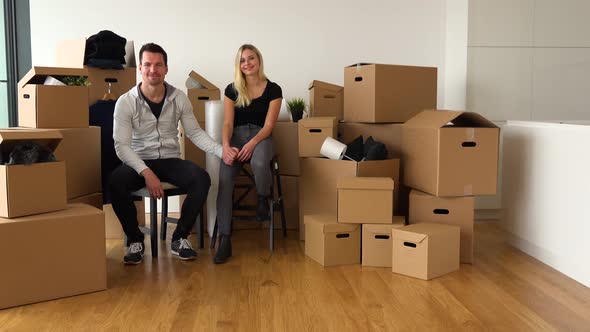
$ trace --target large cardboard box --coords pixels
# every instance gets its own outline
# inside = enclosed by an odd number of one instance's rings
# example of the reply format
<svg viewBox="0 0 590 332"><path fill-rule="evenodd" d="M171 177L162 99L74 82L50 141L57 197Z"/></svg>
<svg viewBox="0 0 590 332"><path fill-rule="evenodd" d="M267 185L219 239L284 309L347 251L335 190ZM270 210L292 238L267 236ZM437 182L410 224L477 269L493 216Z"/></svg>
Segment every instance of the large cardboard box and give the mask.
<svg viewBox="0 0 590 332"><path fill-rule="evenodd" d="M320 150L322 145L327 137L330 137L336 139L338 134L337 120L333 117L317 117L315 118L306 118L298 121L299 157L321 157Z"/></svg>
<svg viewBox="0 0 590 332"><path fill-rule="evenodd" d="M103 205L103 210L105 214L105 221L104 226L106 239L124 239L125 235L123 231L119 220L114 212L111 204ZM134 201L135 206L137 211L138 223L140 225L145 225L146 212L145 211L145 205L143 200L139 201Z"/></svg>
<svg viewBox="0 0 590 332"><path fill-rule="evenodd" d="M474 197L470 196L464 197L448 197L446 198L433 196L413 189L410 193L410 209L408 219L409 224L414 224L426 222L431 223L437 223L456 226L460 227L460 263L473 263L474 227Z"/></svg>
<svg viewBox="0 0 590 332"><path fill-rule="evenodd" d="M310 117L335 117L339 121L343 119L343 87L325 82L314 80L309 84Z"/></svg>
<svg viewBox="0 0 590 332"><path fill-rule="evenodd" d="M363 140L366 141L371 135L374 140L382 143L386 146L389 158L399 158L402 154L401 138L402 128L402 124L373 124L340 122L338 128L339 140L347 145L359 136L363 135Z"/></svg>
<svg viewBox="0 0 590 332"><path fill-rule="evenodd" d="M399 180L399 159L392 159L377 161L369 161L359 162L344 160L333 160L322 158L301 158L301 174L299 181L300 229L300 237L303 241L304 231L303 215L321 214L337 216L337 181L339 177L350 176L375 177L386 177L393 178L394 182L394 187ZM397 187L394 188L394 206L397 198Z"/></svg>
<svg viewBox="0 0 590 332"><path fill-rule="evenodd" d="M193 162L202 168L206 170L206 153L195 145L186 135L181 125L180 130L180 139L179 137L180 144L181 158L185 160L189 160Z"/></svg>
<svg viewBox="0 0 590 332"><path fill-rule="evenodd" d="M80 38L75 40L68 40L58 41L56 48L56 64L58 67L85 68L88 73L88 80L90 84L88 88L88 105L92 105L103 98L109 90L109 82L110 84L110 92L116 99L135 86L137 74L136 61L133 41L127 41L126 48L125 63L123 69L102 69L88 66L84 66L84 62L86 46L86 38Z"/></svg>
<svg viewBox="0 0 590 332"><path fill-rule="evenodd" d="M452 272L459 269L459 237L460 231L459 227L439 224L427 223L423 223L392 229L393 248L392 259L392 272L420 279L427 280Z"/></svg>
<svg viewBox="0 0 590 332"><path fill-rule="evenodd" d="M101 210L103 209L103 197L101 192L99 192L71 199L69 199L67 203L70 204L86 204L94 207Z"/></svg>
<svg viewBox="0 0 590 332"><path fill-rule="evenodd" d="M88 86L47 85L43 85L45 79L49 76L59 79L65 76L88 76L87 70L79 68L34 67L18 82L18 123L20 127L43 128L77 128L89 126L88 94Z"/></svg>
<svg viewBox="0 0 590 332"><path fill-rule="evenodd" d="M89 127L85 128L59 129L63 139L55 151L56 159L66 162L67 200L101 191L101 144L100 127Z"/></svg>
<svg viewBox="0 0 590 332"><path fill-rule="evenodd" d="M104 216L103 212L90 206L82 204L68 205L66 210L13 219L0 219L0 259L3 267L0 276L0 309L75 295L103 290L107 288L106 254L104 238ZM33 245L23 245L24 240Z"/></svg>
<svg viewBox="0 0 590 332"><path fill-rule="evenodd" d="M338 224L335 216L317 215L305 215L305 231L306 235L305 250L306 255L324 266L330 266L356 264L360 264L360 225L346 224Z"/></svg>
<svg viewBox="0 0 590 332"><path fill-rule="evenodd" d="M419 112L426 109L436 109L437 101L437 68L431 67L425 67L377 64L356 64L344 68L344 122L390 123L394 122L403 123Z"/></svg>
<svg viewBox="0 0 590 332"><path fill-rule="evenodd" d="M299 156L298 123L294 122L276 122L273 130L272 137L274 144L275 152L278 156L279 167L279 171L281 175L300 176Z"/></svg>
<svg viewBox="0 0 590 332"><path fill-rule="evenodd" d="M202 127L205 128L205 102L212 100L220 100L220 89L194 71L189 72L189 83L192 87L187 89L187 95L193 107L193 111L197 120Z"/></svg>
<svg viewBox="0 0 590 332"><path fill-rule="evenodd" d="M393 195L394 183L392 178L384 177L342 177L337 180L338 198L338 222L342 223L365 224L363 223L378 224L391 224L393 215Z"/></svg>
<svg viewBox="0 0 590 332"><path fill-rule="evenodd" d="M392 263L392 239L391 237L392 229L402 227L405 225L405 217L401 216L393 216L393 224L362 224L362 258L361 263L363 266L384 267L391 267Z"/></svg>
<svg viewBox="0 0 590 332"><path fill-rule="evenodd" d="M0 217L11 218L66 209L66 168L65 161L59 161L53 162L36 163L29 165L16 164L12 165L0 165ZM0 150L4 159L9 163L9 155L16 145L25 141L32 141L54 151L60 143L62 136L59 131L49 130L0 129Z"/></svg>
<svg viewBox="0 0 590 332"><path fill-rule="evenodd" d="M499 128L477 113L457 111L424 111L414 117L403 126L402 133L404 184L412 188L438 196L496 195L497 184Z"/></svg>

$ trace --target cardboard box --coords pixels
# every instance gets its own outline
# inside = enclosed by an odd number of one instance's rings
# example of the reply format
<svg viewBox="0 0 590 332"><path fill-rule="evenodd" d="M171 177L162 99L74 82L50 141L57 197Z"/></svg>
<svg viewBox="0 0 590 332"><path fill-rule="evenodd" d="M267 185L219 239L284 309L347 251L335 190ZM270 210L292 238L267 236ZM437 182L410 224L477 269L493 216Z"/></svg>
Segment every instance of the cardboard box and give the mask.
<svg viewBox="0 0 590 332"><path fill-rule="evenodd" d="M185 160L189 160L193 162L202 168L206 170L206 153L195 145L185 134L184 129L180 125L180 136L179 140L180 144L181 158Z"/></svg>
<svg viewBox="0 0 590 332"><path fill-rule="evenodd" d="M402 159L404 172L404 185L438 196L496 195L498 160L499 128L477 113L457 111L424 111L407 122L402 129L402 144L404 151Z"/></svg>
<svg viewBox="0 0 590 332"><path fill-rule="evenodd" d="M342 177L337 180L338 198L338 223L349 223L362 224L366 223L375 224L391 224L393 213L393 195L394 183L392 178L384 177Z"/></svg>
<svg viewBox="0 0 590 332"><path fill-rule="evenodd" d="M458 197L446 198L433 196L413 189L410 193L410 209L408 219L409 224L414 224L426 222L431 223L437 223L456 226L460 227L460 263L473 263L474 225L474 197Z"/></svg>
<svg viewBox="0 0 590 332"><path fill-rule="evenodd" d="M108 91L110 81L110 92L116 99L128 91L136 85L137 68L133 41L127 41L126 48L125 63L123 69L102 69L88 66L84 66L84 62L86 46L86 38L80 38L75 40L66 40L58 42L56 48L56 63L57 67L84 68L88 71L88 80L90 84L88 87L88 105L92 105L103 98Z"/></svg>
<svg viewBox="0 0 590 332"><path fill-rule="evenodd" d="M421 223L392 229L393 248L392 257L392 272L420 279L427 280L455 271L459 269L459 243L460 231L460 227L429 223Z"/></svg>
<svg viewBox="0 0 590 332"><path fill-rule="evenodd" d="M316 80L313 80L309 86L310 116L313 117L335 117L339 121L343 119L343 87L336 85Z"/></svg>
<svg viewBox="0 0 590 332"><path fill-rule="evenodd" d="M59 129L63 139L55 151L55 155L57 159L66 163L67 200L82 196L102 191L101 174L101 127L88 127L83 128Z"/></svg>
<svg viewBox="0 0 590 332"><path fill-rule="evenodd" d="M124 239L125 235L123 231L119 220L114 212L111 204L103 205L103 210L105 214L105 222L104 226L105 230L105 239ZM145 225L146 215L145 209L145 205L143 200L139 201L134 201L135 206L137 211L138 223L140 225Z"/></svg>
<svg viewBox="0 0 590 332"><path fill-rule="evenodd" d="M360 264L360 225L344 224L337 224L335 216L315 215L305 215L305 254L322 265L329 266L356 264Z"/></svg>
<svg viewBox="0 0 590 332"><path fill-rule="evenodd" d="M344 68L344 122L390 123L394 122L403 123L416 114L426 109L436 109L437 101L437 68L431 67L425 67L377 64L356 64Z"/></svg>
<svg viewBox="0 0 590 332"><path fill-rule="evenodd" d="M67 203L70 204L86 204L94 207L101 210L103 209L103 196L101 192L97 193L95 193L71 199L69 199Z"/></svg>
<svg viewBox="0 0 590 332"><path fill-rule="evenodd" d="M104 216L103 212L90 206L82 204L68 205L67 210L13 219L0 219L0 257L3 267L0 277L0 309L103 290L107 289L106 253L104 237ZM25 240L34 245L22 245Z"/></svg>
<svg viewBox="0 0 590 332"><path fill-rule="evenodd" d="M354 123L340 122L338 128L339 140L347 145L359 136L363 135L363 141L366 141L371 135L374 140L385 144L388 154L388 158L399 158L402 154L401 138L402 124L376 124Z"/></svg>
<svg viewBox="0 0 590 332"><path fill-rule="evenodd" d="M333 117L316 117L314 118L305 118L298 121L299 157L321 157L320 150L322 145L327 137L330 137L336 139L338 133L337 120Z"/></svg>
<svg viewBox="0 0 590 332"><path fill-rule="evenodd" d="M350 176L373 177L386 177L393 178L394 184L399 182L399 159L392 159L377 161L371 161L359 162L344 160L333 160L321 158L301 158L301 175L299 179L300 231L301 240L303 240L304 228L303 216L307 215L320 214L337 216L337 181L339 177ZM397 198L397 186L394 190L394 203Z"/></svg>
<svg viewBox="0 0 590 332"><path fill-rule="evenodd" d="M392 229L402 227L405 225L405 217L401 216L394 216L392 224L362 224L362 258L361 263L363 266L384 267L391 267L392 263Z"/></svg>
<svg viewBox="0 0 590 332"><path fill-rule="evenodd" d="M88 86L45 85L43 83L47 76L58 78L65 76L88 76L87 70L78 68L34 67L18 82L18 123L20 127L43 128L80 128L89 126L88 91Z"/></svg>
<svg viewBox="0 0 590 332"><path fill-rule="evenodd" d="M274 144L275 152L278 156L279 167L279 171L281 175L299 176L300 174L299 156L298 123L294 122L276 122L273 130L272 137Z"/></svg>
<svg viewBox="0 0 590 332"><path fill-rule="evenodd" d="M201 124L202 128L205 128L205 102L212 100L220 100L220 89L194 71L189 72L189 81L193 88L187 89L187 95L193 107L193 111L198 122Z"/></svg>
<svg viewBox="0 0 590 332"><path fill-rule="evenodd" d="M55 162L36 163L29 165L0 165L0 217L11 218L66 209L66 166L64 160ZM16 145L25 141L32 141L48 148L53 151L57 148L62 138L60 131L48 130L0 129L0 150L7 162L10 153Z"/></svg>

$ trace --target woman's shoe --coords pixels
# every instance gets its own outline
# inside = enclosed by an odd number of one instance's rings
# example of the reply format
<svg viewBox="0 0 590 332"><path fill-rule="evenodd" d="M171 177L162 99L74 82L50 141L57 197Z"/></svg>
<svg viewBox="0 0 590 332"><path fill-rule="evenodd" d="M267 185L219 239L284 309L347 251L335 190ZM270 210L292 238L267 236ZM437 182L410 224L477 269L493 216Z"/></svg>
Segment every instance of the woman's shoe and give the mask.
<svg viewBox="0 0 590 332"><path fill-rule="evenodd" d="M259 221L263 221L270 220L268 201L268 198L264 196L258 195L258 200L256 212L256 220Z"/></svg>
<svg viewBox="0 0 590 332"><path fill-rule="evenodd" d="M218 249L214 257L214 263L217 264L221 264L226 262L228 258L232 256L231 236L227 235L221 235L219 242Z"/></svg>

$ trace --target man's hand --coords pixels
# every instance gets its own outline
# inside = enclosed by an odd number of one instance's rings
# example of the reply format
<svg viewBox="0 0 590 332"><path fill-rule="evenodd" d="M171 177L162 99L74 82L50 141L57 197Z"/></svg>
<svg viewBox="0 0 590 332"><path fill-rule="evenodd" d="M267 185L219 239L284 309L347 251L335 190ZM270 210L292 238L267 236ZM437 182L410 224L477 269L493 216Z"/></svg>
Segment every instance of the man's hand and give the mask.
<svg viewBox="0 0 590 332"><path fill-rule="evenodd" d="M235 160L240 150L236 147L232 147L228 145L223 147L223 151L222 158L225 164L229 166L231 166Z"/></svg>
<svg viewBox="0 0 590 332"><path fill-rule="evenodd" d="M145 180L146 186L150 194L151 198L159 199L163 197L164 193L163 188L159 179L151 169L148 168L141 172L141 174Z"/></svg>
<svg viewBox="0 0 590 332"><path fill-rule="evenodd" d="M249 142L245 144L239 152L237 156L237 159L242 162L244 162L250 159L257 144L254 140L250 140Z"/></svg>

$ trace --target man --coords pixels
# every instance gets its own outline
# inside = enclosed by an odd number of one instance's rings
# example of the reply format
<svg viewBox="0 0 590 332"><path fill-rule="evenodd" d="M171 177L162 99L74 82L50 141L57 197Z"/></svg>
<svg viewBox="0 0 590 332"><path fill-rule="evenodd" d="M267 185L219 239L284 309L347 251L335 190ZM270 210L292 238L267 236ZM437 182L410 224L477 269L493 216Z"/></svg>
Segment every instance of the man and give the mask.
<svg viewBox="0 0 590 332"><path fill-rule="evenodd" d="M189 139L202 150L221 158L223 148L202 130L195 119L191 105L185 93L166 83L164 79L168 71L166 52L157 44L149 43L141 47L139 54L140 61L139 70L143 81L120 97L115 105L113 138L117 155L124 163L111 174L110 187L113 208L127 237L128 250L123 260L125 264L138 264L142 262L144 251L143 234L138 227L137 214L132 198L131 193L145 186L149 191L152 199L159 199L164 195L161 182L167 182L187 190L187 196L181 209L181 214L176 229L172 236L171 253L184 260L192 260L196 258L196 254L187 238L206 199L210 184L210 178L207 172L190 161L179 159L178 122L182 124ZM237 153L237 149L224 156L224 162L231 164Z"/></svg>

